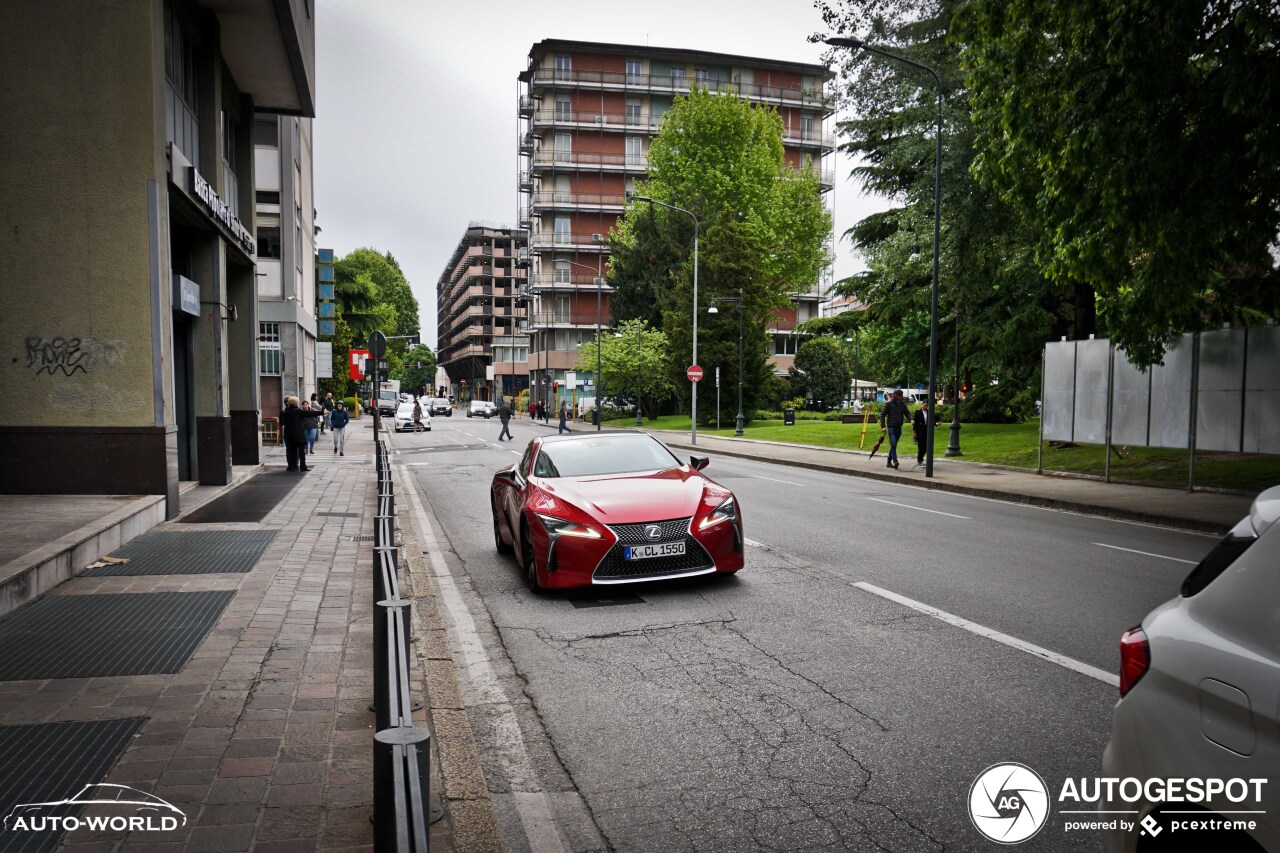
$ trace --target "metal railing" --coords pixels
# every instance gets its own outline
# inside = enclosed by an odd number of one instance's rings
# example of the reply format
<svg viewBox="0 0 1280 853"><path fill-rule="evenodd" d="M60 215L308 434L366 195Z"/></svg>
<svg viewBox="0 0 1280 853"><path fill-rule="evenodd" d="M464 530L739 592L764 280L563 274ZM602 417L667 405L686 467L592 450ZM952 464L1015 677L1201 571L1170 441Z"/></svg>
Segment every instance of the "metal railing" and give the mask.
<svg viewBox="0 0 1280 853"><path fill-rule="evenodd" d="M540 86L554 83L588 85L667 93L687 93L694 84L714 92L733 93L745 98L772 101L797 102L832 109L835 102L835 93L824 94L821 88L804 88L800 86L778 86L765 84L736 82L731 80L692 77L684 75L655 75L600 71L568 70L549 68L538 68L533 70L530 84Z"/></svg>
<svg viewBox="0 0 1280 853"><path fill-rule="evenodd" d="M532 202L535 206L548 208L589 206L594 207L613 207L622 208L624 204L624 193L603 194L595 193L552 191L543 190L533 193Z"/></svg>
<svg viewBox="0 0 1280 853"><path fill-rule="evenodd" d="M373 743L374 823L374 848L377 853L428 853L428 825L444 813L430 801L430 732L413 724L412 713L423 706L410 695L411 651L411 601L399 595L399 553L395 541L395 495L386 443L377 440L375 459L377 475L377 512L375 519L372 573L374 602L374 691L375 733Z"/></svg>
<svg viewBox="0 0 1280 853"><path fill-rule="evenodd" d="M604 168L619 168L640 171L647 171L648 159L646 155L629 155L622 153L577 152L552 149L548 150L544 148L535 152L532 159L535 168L542 168L550 166L577 167L594 166Z"/></svg>

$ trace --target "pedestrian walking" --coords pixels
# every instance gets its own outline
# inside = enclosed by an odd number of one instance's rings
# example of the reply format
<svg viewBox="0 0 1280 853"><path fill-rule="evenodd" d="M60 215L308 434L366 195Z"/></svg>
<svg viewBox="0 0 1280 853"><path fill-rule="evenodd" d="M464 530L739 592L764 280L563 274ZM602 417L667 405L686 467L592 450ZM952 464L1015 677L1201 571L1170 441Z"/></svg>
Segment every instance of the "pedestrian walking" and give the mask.
<svg viewBox="0 0 1280 853"><path fill-rule="evenodd" d="M902 431L903 426L910 414L908 407L903 398L903 393L901 389L895 389L891 398L885 403L881 413L882 424L888 433L890 446L888 451L887 466L896 469L900 467L897 452L897 447Z"/></svg>
<svg viewBox="0 0 1280 853"><path fill-rule="evenodd" d="M933 412L927 399L914 414L912 419L913 431L913 438L917 445L917 466L924 463L931 434L936 426Z"/></svg>
<svg viewBox="0 0 1280 853"><path fill-rule="evenodd" d="M567 432L573 432L567 425L567 421L569 417L569 408L567 403L561 402L558 413L558 435Z"/></svg>
<svg viewBox="0 0 1280 853"><path fill-rule="evenodd" d="M307 471L306 458L306 442L305 413L300 407L299 398L289 395L285 400L285 406L280 415L280 427L286 447L287 471Z"/></svg>
<svg viewBox="0 0 1280 853"><path fill-rule="evenodd" d="M512 416L512 410L505 398L504 398L498 410L498 416L502 424L502 428L498 440L502 441L506 436L506 440L514 440L509 430L509 423Z"/></svg>
<svg viewBox="0 0 1280 853"><path fill-rule="evenodd" d="M413 402L413 411L414 433L421 432L423 428L421 421L423 412L420 400L416 395Z"/></svg>
<svg viewBox="0 0 1280 853"><path fill-rule="evenodd" d="M332 392L326 394L321 401L324 411L324 418L321 424L321 435L327 430L331 428L331 420L335 405Z"/></svg>
<svg viewBox="0 0 1280 853"><path fill-rule="evenodd" d="M318 395L313 395L313 402L302 404L304 427L306 431L307 453L313 453L317 439L319 423L323 417L323 409L318 400Z"/></svg>
<svg viewBox="0 0 1280 853"><path fill-rule="evenodd" d="M340 400L335 403L335 408L331 416L331 431L333 436L334 450L340 456L344 455L345 441L345 429L351 417L345 408L345 403Z"/></svg>

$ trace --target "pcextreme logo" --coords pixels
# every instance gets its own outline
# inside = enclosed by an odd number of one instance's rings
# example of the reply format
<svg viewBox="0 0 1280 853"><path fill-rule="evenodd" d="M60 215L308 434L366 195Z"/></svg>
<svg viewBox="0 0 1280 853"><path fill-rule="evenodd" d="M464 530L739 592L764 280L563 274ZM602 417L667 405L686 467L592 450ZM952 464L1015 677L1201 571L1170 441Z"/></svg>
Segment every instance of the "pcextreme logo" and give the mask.
<svg viewBox="0 0 1280 853"><path fill-rule="evenodd" d="M61 800L16 804L4 819L3 827L5 832L37 831L74 831L83 827L93 830L138 831L173 830L185 825L187 819L184 812L162 798L124 785L102 783L85 786L74 796ZM124 813L79 816L73 813L87 806L119 806Z"/></svg>

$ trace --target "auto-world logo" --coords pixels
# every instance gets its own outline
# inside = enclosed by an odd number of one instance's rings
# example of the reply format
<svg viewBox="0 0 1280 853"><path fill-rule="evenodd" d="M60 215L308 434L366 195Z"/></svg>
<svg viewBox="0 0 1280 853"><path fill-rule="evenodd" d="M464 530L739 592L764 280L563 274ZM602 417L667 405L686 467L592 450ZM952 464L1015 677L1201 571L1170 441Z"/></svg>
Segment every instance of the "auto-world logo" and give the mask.
<svg viewBox="0 0 1280 853"><path fill-rule="evenodd" d="M987 838L1000 844L1016 844L1030 839L1046 824L1050 809L1048 789L1042 778L1033 769L1017 763L1003 763L993 765L982 772L973 783L969 797L969 813L975 828Z"/></svg>
<svg viewBox="0 0 1280 853"><path fill-rule="evenodd" d="M94 830L135 831L173 830L185 825L187 818L183 811L160 797L124 785L102 783L87 785L72 797L52 801L16 804L4 818L3 827L5 832L36 831L74 831L81 828ZM115 813L78 816L72 812L95 806L113 806Z"/></svg>

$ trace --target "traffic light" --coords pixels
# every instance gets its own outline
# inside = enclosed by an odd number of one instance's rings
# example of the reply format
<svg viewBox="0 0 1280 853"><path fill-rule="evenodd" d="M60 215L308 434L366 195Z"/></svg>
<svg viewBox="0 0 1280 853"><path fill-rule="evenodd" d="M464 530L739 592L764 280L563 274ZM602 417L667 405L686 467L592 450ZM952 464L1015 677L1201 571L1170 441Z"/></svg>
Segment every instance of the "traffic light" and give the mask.
<svg viewBox="0 0 1280 853"><path fill-rule="evenodd" d="M420 333L415 333L408 337L408 343L411 345L420 345L421 342L420 337Z"/></svg>

